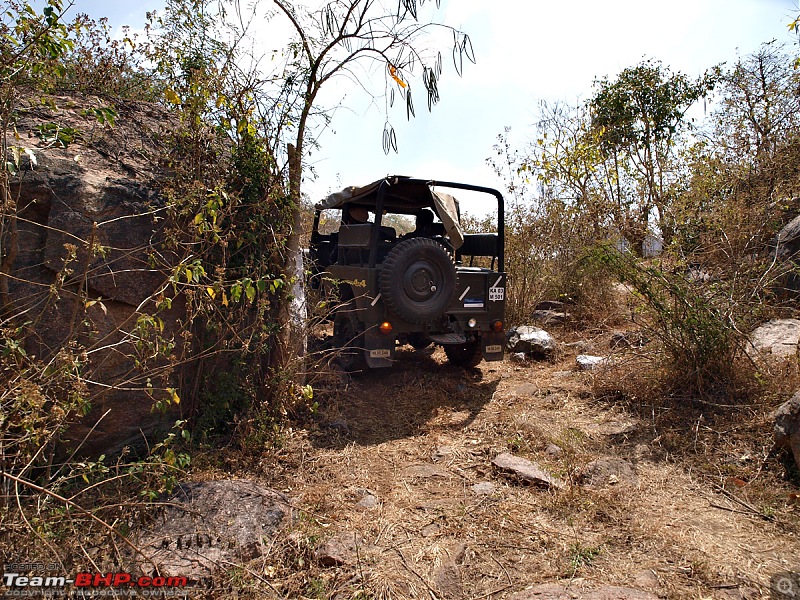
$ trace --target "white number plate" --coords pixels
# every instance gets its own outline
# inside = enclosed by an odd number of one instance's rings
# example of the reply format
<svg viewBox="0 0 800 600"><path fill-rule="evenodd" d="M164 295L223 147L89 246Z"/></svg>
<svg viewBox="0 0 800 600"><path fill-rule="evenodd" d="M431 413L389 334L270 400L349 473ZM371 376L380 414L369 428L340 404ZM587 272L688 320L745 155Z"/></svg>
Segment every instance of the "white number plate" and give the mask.
<svg viewBox="0 0 800 600"><path fill-rule="evenodd" d="M369 351L370 358L391 358L391 350L387 349L374 349Z"/></svg>
<svg viewBox="0 0 800 600"><path fill-rule="evenodd" d="M489 301L504 301L504 295L505 289L502 287L490 287L489 290Z"/></svg>
<svg viewBox="0 0 800 600"><path fill-rule="evenodd" d="M500 345L487 345L485 350L487 354L491 354L500 353L502 352L502 346Z"/></svg>

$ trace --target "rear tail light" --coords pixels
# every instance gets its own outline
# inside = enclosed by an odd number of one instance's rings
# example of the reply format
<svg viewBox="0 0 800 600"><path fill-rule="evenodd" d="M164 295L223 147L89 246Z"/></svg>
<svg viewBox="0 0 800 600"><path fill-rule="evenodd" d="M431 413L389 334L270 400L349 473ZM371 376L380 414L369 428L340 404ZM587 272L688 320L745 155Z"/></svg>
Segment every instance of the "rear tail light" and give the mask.
<svg viewBox="0 0 800 600"><path fill-rule="evenodd" d="M491 325L491 329L495 332L502 332L503 330L503 322L499 320L494 320Z"/></svg>

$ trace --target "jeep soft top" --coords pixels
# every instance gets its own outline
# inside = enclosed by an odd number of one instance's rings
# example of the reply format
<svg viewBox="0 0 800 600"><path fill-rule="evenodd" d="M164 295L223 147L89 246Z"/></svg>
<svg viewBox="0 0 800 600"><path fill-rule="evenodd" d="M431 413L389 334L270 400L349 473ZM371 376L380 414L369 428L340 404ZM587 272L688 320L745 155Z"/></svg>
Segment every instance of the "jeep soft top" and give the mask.
<svg viewBox="0 0 800 600"><path fill-rule="evenodd" d="M348 369L389 366L393 363L396 343L409 343L418 348L435 342L442 345L450 362L465 366L475 366L482 359L500 361L503 357L505 296L503 198L500 192L491 188L466 184L391 176L362 187L350 187L327 197L317 205L311 237L312 279L339 297L339 301L334 317L334 344L343 349L339 360ZM495 232L463 233L459 203L449 192L459 190L483 193L493 197L497 205L497 226ZM399 236L396 230L383 224L387 214L414 216L417 223L415 230ZM327 210L341 211L339 231L325 234L320 231L321 213Z"/></svg>

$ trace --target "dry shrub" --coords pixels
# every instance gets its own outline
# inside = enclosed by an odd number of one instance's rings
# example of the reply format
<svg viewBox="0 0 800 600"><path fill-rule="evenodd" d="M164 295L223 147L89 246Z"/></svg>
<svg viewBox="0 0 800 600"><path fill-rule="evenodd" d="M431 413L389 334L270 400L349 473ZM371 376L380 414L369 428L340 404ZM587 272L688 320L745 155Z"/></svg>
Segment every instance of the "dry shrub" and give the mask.
<svg viewBox="0 0 800 600"><path fill-rule="evenodd" d="M619 318L614 309L612 280L606 271L586 259L597 240L588 220L582 218L578 211L554 199L533 205L512 202L505 217L505 267L508 274L508 294L505 317L509 323L524 324L529 322L537 304L546 300L563 301L577 326L615 321ZM465 231L484 231L495 226L491 218L478 219L468 216L464 218Z"/></svg>

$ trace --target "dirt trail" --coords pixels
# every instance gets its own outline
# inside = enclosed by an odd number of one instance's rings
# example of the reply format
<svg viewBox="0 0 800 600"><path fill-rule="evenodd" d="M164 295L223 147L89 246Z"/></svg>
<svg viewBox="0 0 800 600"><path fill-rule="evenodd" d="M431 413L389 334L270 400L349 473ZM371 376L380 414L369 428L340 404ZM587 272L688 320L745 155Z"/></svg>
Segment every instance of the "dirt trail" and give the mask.
<svg viewBox="0 0 800 600"><path fill-rule="evenodd" d="M336 404L323 405L318 423L287 438L277 470L272 464L265 474L274 486L287 492L307 513L263 565L278 590L307 597L368 598L508 598L534 584L561 581L577 593L605 584L633 587L671 598L714 598L732 600L769 597L768 582L775 573L800 568L800 542L796 537L799 510L785 487L765 496L762 488L772 486L769 462L718 436L703 436L704 420L698 417L693 450L680 452L665 419L593 399L592 374L574 370L575 354L567 354L557 363L485 363L469 373L446 365L442 351L399 352L399 364L393 369L343 379ZM528 486L494 469L490 460L503 451L527 458L567 483L561 491ZM728 485L726 477L747 472L749 485ZM613 464L629 465L635 472L614 470ZM596 463L591 461L609 457L625 460ZM707 474L714 469L720 474L716 480Z"/></svg>

